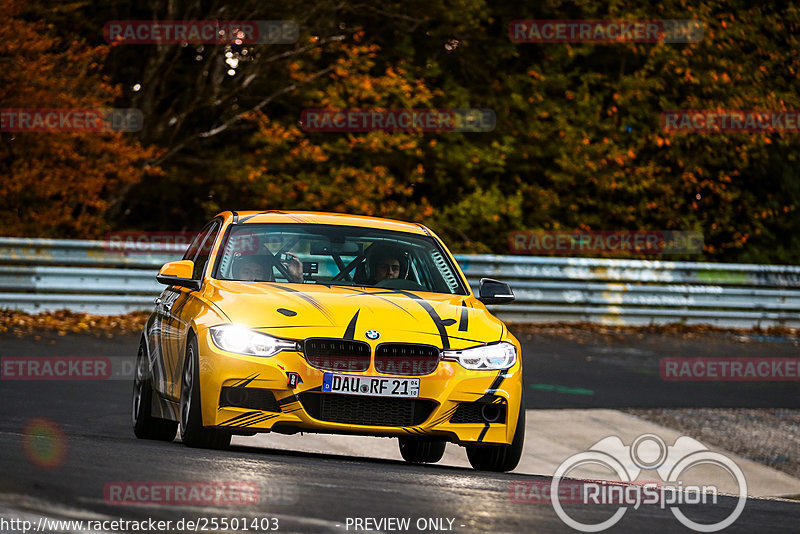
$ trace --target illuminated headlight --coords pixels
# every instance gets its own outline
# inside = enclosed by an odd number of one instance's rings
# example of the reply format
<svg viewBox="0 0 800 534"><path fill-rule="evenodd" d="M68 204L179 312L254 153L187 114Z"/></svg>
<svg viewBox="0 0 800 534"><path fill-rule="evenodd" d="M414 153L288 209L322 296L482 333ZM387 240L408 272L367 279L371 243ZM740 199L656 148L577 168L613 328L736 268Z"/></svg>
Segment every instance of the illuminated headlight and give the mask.
<svg viewBox="0 0 800 534"><path fill-rule="evenodd" d="M461 364L464 368L472 370L497 370L506 369L514 365L517 359L516 348L511 343L504 342L460 350L447 350L443 352L443 359L452 361L456 361Z"/></svg>
<svg viewBox="0 0 800 534"><path fill-rule="evenodd" d="M254 331L242 326L229 324L214 327L210 329L212 339L215 345L223 350L236 353L257 356L267 357L272 356L283 350L297 350L297 344L293 341L278 339L271 336Z"/></svg>

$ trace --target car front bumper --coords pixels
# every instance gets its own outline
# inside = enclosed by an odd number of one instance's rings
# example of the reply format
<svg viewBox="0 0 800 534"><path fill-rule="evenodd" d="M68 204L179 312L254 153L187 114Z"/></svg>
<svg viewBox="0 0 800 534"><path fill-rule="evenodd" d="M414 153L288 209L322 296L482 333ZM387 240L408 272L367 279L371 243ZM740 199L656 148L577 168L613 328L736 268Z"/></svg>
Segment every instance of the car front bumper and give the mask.
<svg viewBox="0 0 800 534"><path fill-rule="evenodd" d="M300 352L281 352L269 358L241 355L224 351L215 346L206 330L198 335L201 403L204 425L226 429L241 434L272 431L290 433L299 431L308 432L384 436L408 436L438 438L461 444L511 444L520 408L522 389L521 354L512 368L500 371L470 371L453 361L440 361L434 373L415 377L380 374L372 366L362 373L345 371L341 374L420 379L419 397L415 399L342 394L322 392L323 375L326 371L312 367Z"/></svg>

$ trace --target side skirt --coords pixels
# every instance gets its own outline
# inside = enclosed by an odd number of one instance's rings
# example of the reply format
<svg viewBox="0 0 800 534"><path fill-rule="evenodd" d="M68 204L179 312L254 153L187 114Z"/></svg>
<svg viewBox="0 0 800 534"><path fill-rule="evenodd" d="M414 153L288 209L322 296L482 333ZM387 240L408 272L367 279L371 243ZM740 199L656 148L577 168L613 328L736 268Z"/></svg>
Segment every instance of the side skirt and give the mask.
<svg viewBox="0 0 800 534"><path fill-rule="evenodd" d="M155 391L153 391L152 394L151 411L151 415L158 418L170 420L178 422L180 420L179 415L179 403L169 400L164 398Z"/></svg>

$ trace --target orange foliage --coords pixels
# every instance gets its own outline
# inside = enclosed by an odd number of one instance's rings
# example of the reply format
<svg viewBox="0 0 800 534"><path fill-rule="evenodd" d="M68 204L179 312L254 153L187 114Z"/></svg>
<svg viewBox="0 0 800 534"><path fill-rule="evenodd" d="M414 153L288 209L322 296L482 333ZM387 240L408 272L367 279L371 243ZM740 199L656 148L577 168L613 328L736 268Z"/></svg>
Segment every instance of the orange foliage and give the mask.
<svg viewBox="0 0 800 534"><path fill-rule="evenodd" d="M97 237L107 231L106 214L118 199L120 190L127 185L139 181L144 171L144 162L155 154L154 149L144 149L123 133L105 133L1 132L0 137L0 216L4 235L31 236ZM17 18L18 6L13 0L0 0L0 63L0 100L3 108L49 108L90 109L111 108L120 91L97 71L107 52L107 47L90 47L78 42L65 43L49 35L44 24Z"/></svg>
<svg viewBox="0 0 800 534"><path fill-rule="evenodd" d="M264 114L253 114L248 117L258 125L257 148L247 156L245 173L239 169L227 182L236 184L242 175L248 176L250 184L242 184L253 190L253 209L285 208L343 212L418 220L434 213L427 199L415 197L415 186L425 179L422 147L430 142L419 132L306 133L295 123L287 124L274 121ZM400 109L433 107L434 94L421 79L415 79L402 64L386 66L381 74L375 75L373 57L379 50L378 45L360 44L360 34L355 34L352 42L334 46L341 53L330 74L328 83L298 90L297 99L306 108L351 109ZM290 66L291 77L301 81L315 68L311 62L295 61Z"/></svg>

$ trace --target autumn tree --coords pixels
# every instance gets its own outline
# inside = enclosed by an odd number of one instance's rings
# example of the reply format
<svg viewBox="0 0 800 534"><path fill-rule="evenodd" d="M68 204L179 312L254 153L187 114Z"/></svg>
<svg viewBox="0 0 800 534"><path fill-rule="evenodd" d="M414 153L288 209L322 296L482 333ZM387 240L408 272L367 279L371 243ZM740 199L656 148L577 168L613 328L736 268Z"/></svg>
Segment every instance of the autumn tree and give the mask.
<svg viewBox="0 0 800 534"><path fill-rule="evenodd" d="M0 133L0 213L4 235L67 237L98 237L108 230L107 213L120 198L117 193L123 185L137 182L144 172L143 163L157 154L154 149L144 149L127 134L112 132L61 133L57 132L4 132ZM0 100L3 108L39 108L98 109L111 107L120 90L99 72L107 51L107 47L90 47L79 41L66 42L51 35L48 27L42 22L24 20L20 15L18 1L0 0L0 65Z"/></svg>
<svg viewBox="0 0 800 534"><path fill-rule="evenodd" d="M703 256L678 259L800 263L800 187L796 132L693 134L664 132L660 112L675 109L800 110L798 71L799 10L789 2L759 6L740 0L665 0L653 6L632 2L599 3L588 0L491 3L480 0L388 0L379 4L300 0L290 3L192 1L157 3L117 0L93 6L38 0L25 3L29 21L42 16L59 32L61 47L45 47L51 56L72 49L73 33L86 38L92 47L103 42L101 27L107 20L296 20L301 36L295 44L115 46L103 61L103 72L122 87L117 101L143 110L147 119L138 141L162 149L148 163L162 167L164 175L136 182L115 174L114 196L105 196L109 224L122 228L195 228L220 209L315 209L379 215L426 222L458 250L508 253L508 231L529 229L654 230L703 231L707 245ZM494 109L498 121L494 131L485 133L324 133L304 131L298 123L303 109L323 107L384 109L413 107ZM696 19L704 24L705 37L697 43L576 43L518 44L509 40L508 23L517 19ZM52 69L43 63L37 84L58 87L91 71ZM49 61L7 39L3 46L29 65ZM31 83L22 77L0 89L18 101ZM73 82L84 89L60 91L60 96L98 94L98 84ZM89 194L86 206L75 204L74 210L98 211ZM3 150L9 153L10 137L3 134ZM33 169L39 160L33 155L24 164ZM56 137L27 134L39 142ZM2 80L16 76L3 69ZM71 187L84 187L81 177Z"/></svg>

